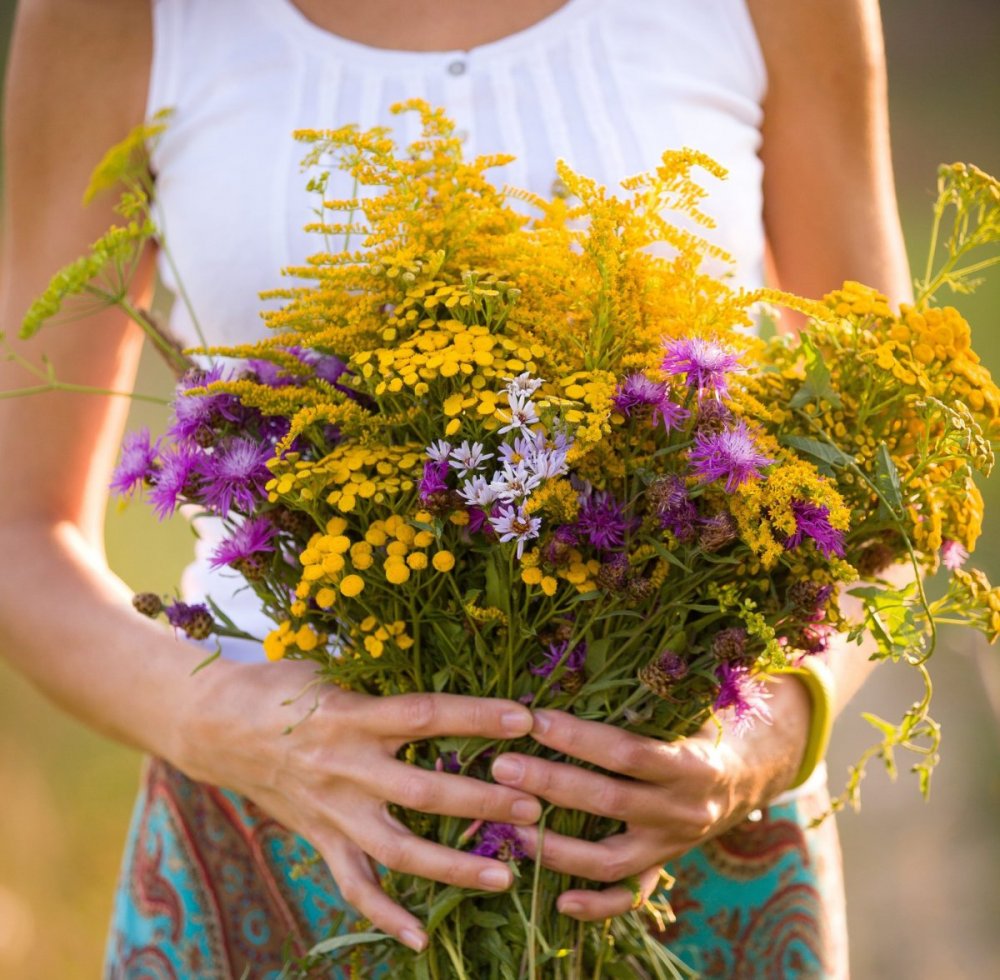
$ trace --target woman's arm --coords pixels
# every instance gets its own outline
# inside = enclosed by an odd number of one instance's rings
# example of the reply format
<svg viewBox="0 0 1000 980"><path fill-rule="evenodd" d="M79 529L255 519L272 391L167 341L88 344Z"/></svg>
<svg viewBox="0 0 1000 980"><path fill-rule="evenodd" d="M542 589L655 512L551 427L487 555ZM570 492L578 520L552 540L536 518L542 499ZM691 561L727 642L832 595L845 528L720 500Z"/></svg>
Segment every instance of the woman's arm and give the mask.
<svg viewBox="0 0 1000 980"><path fill-rule="evenodd" d="M383 929L417 948L427 942L422 923L382 893L371 862L467 887L500 890L511 884L511 872L500 862L421 841L391 818L387 801L429 812L518 823L538 819L539 802L523 792L445 773L425 773L395 759L401 744L440 734L509 738L530 730L528 709L514 702L431 695L377 699L324 689L312 714L297 696L313 677L312 667L301 663L245 665L222 661L192 678L204 654L133 612L130 591L106 566L102 543L106 491L127 411L127 399L54 393L28 398L0 399L0 651L37 686L80 720L120 741L164 757L193 777L239 790L314 844L329 865L346 899ZM21 316L55 269L83 253L115 217L106 207L80 208L90 171L104 151L143 118L150 56L149 5L131 0L21 0L16 24L6 96L5 164L6 196L0 323L8 335L16 334ZM17 346L26 357L49 356L60 379L107 389L130 389L141 344L139 333L115 310L44 330L38 340ZM0 392L34 382L14 365L1 363ZM148 285L152 257L147 255L134 285L138 293Z"/></svg>
<svg viewBox="0 0 1000 980"><path fill-rule="evenodd" d="M765 227L780 286L816 298L851 278L868 283L898 302L910 297L910 284L894 192L888 134L885 63L877 0L748 0L770 75L763 132ZM536 713L535 738L546 746L630 778L619 779L531 757L510 754L498 757L493 770L496 780L564 806L625 820L628 830L595 844L546 833L542 859L547 867L608 883L639 874L647 892L653 888L661 865L725 830L788 786L798 770L804 750L810 707L805 688L791 676L771 684L773 725L758 725L743 739L729 733L719 742L714 729L675 744L663 744L554 711ZM841 638L829 658L836 686L834 710L840 711L871 671L874 644L848 645ZM627 911L634 896L623 887L597 891L572 890L560 898L560 909L579 919L600 919ZM855 618L861 613L855 600L844 597L844 612ZM529 850L536 836L527 832Z"/></svg>

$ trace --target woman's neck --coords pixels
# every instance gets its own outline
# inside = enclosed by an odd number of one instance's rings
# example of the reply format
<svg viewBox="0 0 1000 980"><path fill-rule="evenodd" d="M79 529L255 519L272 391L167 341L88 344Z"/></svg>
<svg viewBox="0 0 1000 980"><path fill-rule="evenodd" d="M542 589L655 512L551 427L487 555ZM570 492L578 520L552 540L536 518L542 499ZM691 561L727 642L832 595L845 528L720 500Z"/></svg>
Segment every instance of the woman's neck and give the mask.
<svg viewBox="0 0 1000 980"><path fill-rule="evenodd" d="M419 51L470 50L526 29L543 20L572 0L505 0L501 4L490 0L367 0L363 5L351 0L289 0L308 19L318 27L343 38L376 48Z"/></svg>

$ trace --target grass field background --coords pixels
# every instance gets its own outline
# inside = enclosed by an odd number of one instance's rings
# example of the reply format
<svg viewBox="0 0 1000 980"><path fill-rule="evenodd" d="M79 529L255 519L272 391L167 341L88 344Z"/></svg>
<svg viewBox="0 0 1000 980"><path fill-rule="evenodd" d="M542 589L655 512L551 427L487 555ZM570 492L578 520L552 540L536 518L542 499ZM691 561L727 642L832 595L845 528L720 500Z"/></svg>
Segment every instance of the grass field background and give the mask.
<svg viewBox="0 0 1000 980"><path fill-rule="evenodd" d="M945 727L944 755L929 804L921 804L913 781L891 788L881 775L868 779L864 811L840 820L846 860L854 977L968 980L1000 975L1000 950L994 921L1000 905L1000 725L1000 674L996 652L971 639L949 634L935 659L938 714ZM110 902L140 761L138 756L81 728L54 709L8 669L0 668L0 977L21 980L82 980L97 977ZM996 108L1000 101L1000 5L991 0L884 0L897 176L906 233L915 269L922 265L937 163L963 159L1000 174L1000 138ZM109 514L108 547L115 569L139 589L172 589L189 548L189 533L180 525L158 526L138 507ZM834 785L868 736L856 711L901 712L914 693L898 673L885 668L875 678L841 724L831 762ZM957 303L973 323L975 345L996 375L1000 369L1000 278L998 274L986 289ZM1000 475L987 489L989 520L977 560L1000 581ZM166 375L150 357L142 368L144 390L168 390ZM163 423L144 408L136 413L132 425ZM12 3L0 7L8 24Z"/></svg>

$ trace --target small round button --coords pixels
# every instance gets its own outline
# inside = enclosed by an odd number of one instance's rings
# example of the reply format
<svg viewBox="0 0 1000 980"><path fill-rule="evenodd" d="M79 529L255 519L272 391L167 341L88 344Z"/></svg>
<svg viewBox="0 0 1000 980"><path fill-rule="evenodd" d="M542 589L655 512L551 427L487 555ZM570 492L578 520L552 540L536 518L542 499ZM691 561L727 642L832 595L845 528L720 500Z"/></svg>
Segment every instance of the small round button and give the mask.
<svg viewBox="0 0 1000 980"><path fill-rule="evenodd" d="M455 60L449 64L447 69L449 73L454 76L459 76L465 73L467 69L467 65L465 61L461 60Z"/></svg>

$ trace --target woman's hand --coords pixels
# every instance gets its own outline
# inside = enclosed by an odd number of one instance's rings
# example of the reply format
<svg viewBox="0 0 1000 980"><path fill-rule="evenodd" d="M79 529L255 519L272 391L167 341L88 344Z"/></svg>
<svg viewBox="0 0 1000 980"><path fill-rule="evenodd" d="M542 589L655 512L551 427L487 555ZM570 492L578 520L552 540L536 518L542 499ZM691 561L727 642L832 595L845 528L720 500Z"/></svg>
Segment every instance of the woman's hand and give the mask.
<svg viewBox="0 0 1000 980"><path fill-rule="evenodd" d="M532 737L554 751L589 762L618 775L606 775L569 764L513 753L498 756L491 771L498 782L531 793L556 805L624 821L626 829L601 841L589 842L545 831L540 859L546 868L610 884L637 875L643 899L653 893L662 865L729 828L789 785L802 759L808 729L809 697L801 683L789 677L777 679L772 684L774 724L757 723L743 738L710 725L688 739L667 743L621 731L614 726L581 720L558 710L535 711ZM625 913L634 904L635 895L629 887L618 885L602 890L573 890L562 893L557 904L562 913L581 920L598 920ZM530 855L537 853L538 831L528 827L519 832Z"/></svg>
<svg viewBox="0 0 1000 980"><path fill-rule="evenodd" d="M463 776L424 770L397 760L396 753L406 743L437 736L475 736L502 740L526 735L532 729L532 714L518 702L437 694L372 697L314 683L313 668L301 663L254 665L216 664L198 679L206 683L183 723L178 754L179 766L192 777L234 788L311 842L326 862L346 901L377 926L414 949L423 948L427 940L421 921L387 897L380 887L373 862L394 870L468 888L501 891L512 885L512 874L504 863L420 839L392 817L386 804L393 803L421 812L528 825L540 819L541 804L528 793Z"/></svg>

